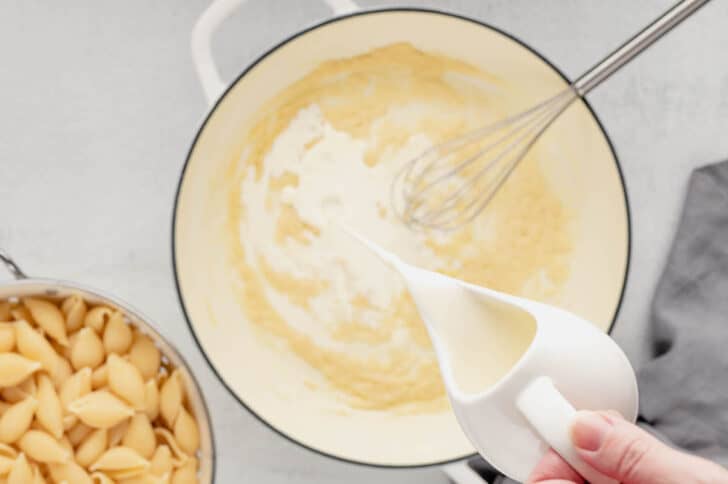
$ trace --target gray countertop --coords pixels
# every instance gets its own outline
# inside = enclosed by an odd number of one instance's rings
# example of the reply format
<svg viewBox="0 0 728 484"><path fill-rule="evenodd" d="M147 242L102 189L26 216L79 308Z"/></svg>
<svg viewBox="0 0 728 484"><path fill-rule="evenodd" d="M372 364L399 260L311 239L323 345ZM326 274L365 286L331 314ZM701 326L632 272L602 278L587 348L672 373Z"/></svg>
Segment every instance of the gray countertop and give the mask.
<svg viewBox="0 0 728 484"><path fill-rule="evenodd" d="M170 224L174 192L187 149L207 108L190 60L189 33L196 18L208 3L204 0L44 1L4 0L0 5L0 241L29 274L74 280L111 291L146 312L185 353L201 379L213 412L219 455L218 482L299 483L446 483L438 469L395 471L371 469L340 463L312 454L276 436L239 407L205 365L186 327L175 295L171 264ZM615 335L636 365L644 358L644 340L650 300L678 218L687 177L693 167L722 159L728 154L728 60L726 56L728 3L715 1L589 96L619 155L627 183L632 215L632 261L626 294ZM516 35L539 50L571 76L575 76L670 5L672 0L631 1L561 0L534 3L527 0L408 1L407 5L436 7L481 19ZM230 78L277 40L329 15L327 8L315 0L252 0L223 27L214 44L225 77ZM364 6L393 5L398 2L360 1Z"/></svg>

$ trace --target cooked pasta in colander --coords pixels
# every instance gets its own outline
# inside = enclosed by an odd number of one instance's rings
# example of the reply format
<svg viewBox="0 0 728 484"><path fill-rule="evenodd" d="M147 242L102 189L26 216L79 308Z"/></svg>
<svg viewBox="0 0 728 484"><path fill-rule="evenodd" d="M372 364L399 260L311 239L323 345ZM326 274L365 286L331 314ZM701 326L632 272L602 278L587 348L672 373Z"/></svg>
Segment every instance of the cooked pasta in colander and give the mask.
<svg viewBox="0 0 728 484"><path fill-rule="evenodd" d="M38 298L0 301L0 481L11 483L53 483L106 484L121 481L128 483L198 483L199 426L189 407L180 369L171 367L151 338L130 324L123 313L106 306L91 306L79 296L74 295L60 301Z"/></svg>

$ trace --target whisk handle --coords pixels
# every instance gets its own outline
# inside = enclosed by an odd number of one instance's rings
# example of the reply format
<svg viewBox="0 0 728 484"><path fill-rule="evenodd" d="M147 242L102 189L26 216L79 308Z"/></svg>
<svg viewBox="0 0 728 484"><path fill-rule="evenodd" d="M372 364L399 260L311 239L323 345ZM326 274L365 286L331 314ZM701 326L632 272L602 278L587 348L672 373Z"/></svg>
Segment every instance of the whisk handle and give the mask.
<svg viewBox="0 0 728 484"><path fill-rule="evenodd" d="M635 57L710 0L682 0L634 36L619 47L613 52L590 69L574 82L572 86L581 97L586 94L616 71Z"/></svg>

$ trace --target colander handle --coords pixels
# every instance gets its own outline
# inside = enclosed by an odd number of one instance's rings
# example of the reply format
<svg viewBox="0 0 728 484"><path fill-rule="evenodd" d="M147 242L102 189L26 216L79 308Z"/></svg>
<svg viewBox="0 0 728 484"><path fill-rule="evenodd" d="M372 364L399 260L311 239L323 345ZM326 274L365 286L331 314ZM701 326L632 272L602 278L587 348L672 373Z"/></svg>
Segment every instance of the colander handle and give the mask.
<svg viewBox="0 0 728 484"><path fill-rule="evenodd" d="M28 277L26 275L9 255L0 247L0 262L2 262L11 274L15 279L24 279Z"/></svg>
<svg viewBox="0 0 728 484"><path fill-rule="evenodd" d="M222 78L212 56L211 42L212 36L219 26L247 0L214 0L198 19L193 28L191 36L191 47L193 62L203 90L209 105L213 105L224 91L228 84ZM332 10L335 16L343 15L360 9L353 0L323 0Z"/></svg>

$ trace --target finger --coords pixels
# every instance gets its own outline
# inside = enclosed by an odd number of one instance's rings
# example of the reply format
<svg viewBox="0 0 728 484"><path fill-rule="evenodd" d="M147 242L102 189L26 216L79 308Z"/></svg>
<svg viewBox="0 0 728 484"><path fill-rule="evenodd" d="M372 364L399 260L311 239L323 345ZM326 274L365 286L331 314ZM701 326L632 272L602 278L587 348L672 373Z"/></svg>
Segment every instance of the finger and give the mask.
<svg viewBox="0 0 728 484"><path fill-rule="evenodd" d="M551 480L542 481L538 481L538 484L574 484L574 481L570 481L561 479L549 479ZM578 481L580 483L584 481ZM532 481L528 481L529 483Z"/></svg>
<svg viewBox="0 0 728 484"><path fill-rule="evenodd" d="M579 455L586 463L602 474L628 484L645 484L657 482L668 484L690 482L697 476L718 476L719 467L707 461L683 454L665 445L645 431L621 418L606 412L578 412L572 427L572 439ZM723 474L723 480L728 474ZM709 480L708 482L722 482Z"/></svg>
<svg viewBox="0 0 728 484"><path fill-rule="evenodd" d="M549 450L544 456L529 477L527 484L583 484L584 481L574 469L569 466L555 451Z"/></svg>
<svg viewBox="0 0 728 484"><path fill-rule="evenodd" d="M610 417L621 420L624 420L624 418L618 411L614 410L607 410L599 412L601 414L605 414Z"/></svg>

